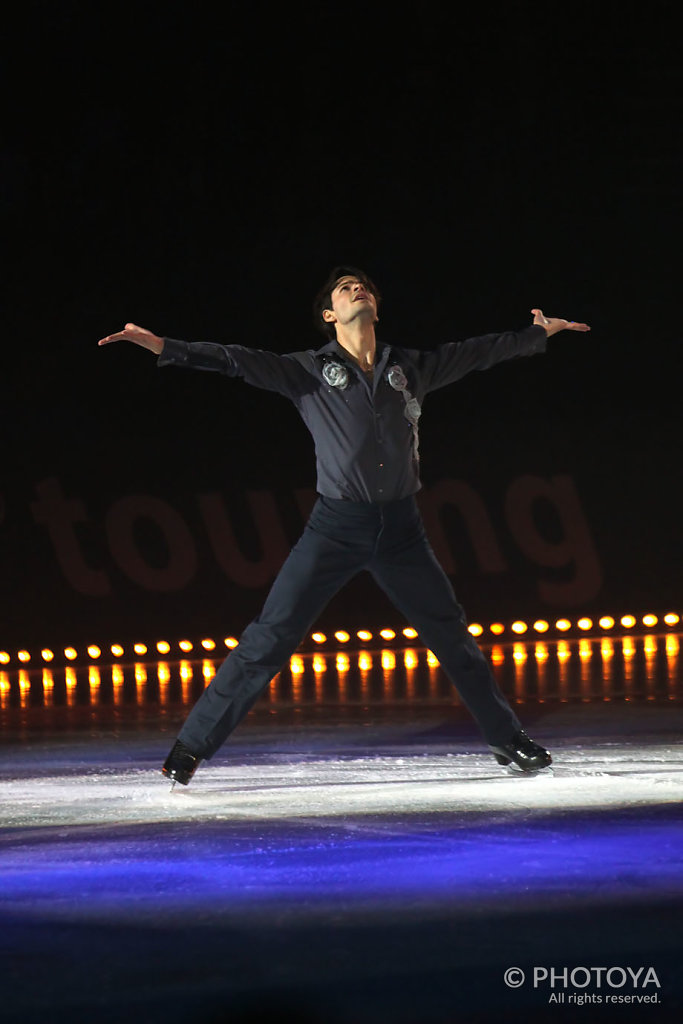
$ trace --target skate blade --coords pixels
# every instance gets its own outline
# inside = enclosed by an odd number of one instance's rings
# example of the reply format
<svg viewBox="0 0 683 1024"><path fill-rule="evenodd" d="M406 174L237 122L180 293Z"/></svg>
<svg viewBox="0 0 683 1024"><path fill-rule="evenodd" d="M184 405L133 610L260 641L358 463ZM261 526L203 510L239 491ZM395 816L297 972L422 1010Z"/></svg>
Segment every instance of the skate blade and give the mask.
<svg viewBox="0 0 683 1024"><path fill-rule="evenodd" d="M543 766L545 767L529 770L524 770L512 762L506 766L507 773L519 777L554 776L553 765Z"/></svg>

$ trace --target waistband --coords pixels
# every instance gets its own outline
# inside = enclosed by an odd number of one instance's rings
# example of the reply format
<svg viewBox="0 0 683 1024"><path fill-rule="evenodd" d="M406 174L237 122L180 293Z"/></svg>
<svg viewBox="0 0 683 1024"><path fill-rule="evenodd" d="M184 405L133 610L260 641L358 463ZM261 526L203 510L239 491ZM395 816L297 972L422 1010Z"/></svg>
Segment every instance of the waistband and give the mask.
<svg viewBox="0 0 683 1024"><path fill-rule="evenodd" d="M416 494L412 494L399 499L395 499L384 502L373 502L353 501L342 498L332 498L324 495L318 494L318 501L327 507L340 511L359 512L371 512L379 509L383 510L400 509L404 507L409 507L416 504Z"/></svg>

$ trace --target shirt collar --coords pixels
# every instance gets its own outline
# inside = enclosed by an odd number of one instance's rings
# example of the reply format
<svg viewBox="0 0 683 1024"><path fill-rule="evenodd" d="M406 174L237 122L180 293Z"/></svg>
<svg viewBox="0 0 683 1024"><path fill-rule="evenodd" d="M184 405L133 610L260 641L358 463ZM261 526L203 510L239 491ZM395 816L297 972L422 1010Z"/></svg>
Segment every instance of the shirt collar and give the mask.
<svg viewBox="0 0 683 1024"><path fill-rule="evenodd" d="M349 362L352 365L357 367L358 364L352 358L346 350L340 345L336 339L332 339L313 353L317 356L334 355ZM375 367L379 367L381 362L387 362L383 357L390 351L391 347L378 341L376 342Z"/></svg>

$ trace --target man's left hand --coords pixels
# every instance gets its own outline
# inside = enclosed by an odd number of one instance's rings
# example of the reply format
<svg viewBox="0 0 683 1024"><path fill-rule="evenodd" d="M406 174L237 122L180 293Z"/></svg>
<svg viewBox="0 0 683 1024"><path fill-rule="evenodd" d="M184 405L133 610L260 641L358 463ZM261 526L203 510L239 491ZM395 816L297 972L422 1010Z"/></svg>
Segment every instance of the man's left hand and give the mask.
<svg viewBox="0 0 683 1024"><path fill-rule="evenodd" d="M580 323L560 318L549 318L545 316L542 310L535 308L530 311L534 314L533 324L542 326L545 330L548 337L563 330L571 330L583 332L590 331L590 326L584 323Z"/></svg>

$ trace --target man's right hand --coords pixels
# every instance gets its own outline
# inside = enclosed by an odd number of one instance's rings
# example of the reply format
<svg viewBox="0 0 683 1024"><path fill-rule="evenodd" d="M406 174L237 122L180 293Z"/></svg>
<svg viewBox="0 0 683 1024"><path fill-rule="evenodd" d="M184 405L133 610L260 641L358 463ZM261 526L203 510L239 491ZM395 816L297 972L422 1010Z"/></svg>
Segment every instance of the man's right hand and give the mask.
<svg viewBox="0 0 683 1024"><path fill-rule="evenodd" d="M105 337L98 341L99 346L118 341L128 341L138 345L151 351L157 355L161 353L164 346L164 339L154 334L148 330L131 323L126 323L123 330Z"/></svg>

